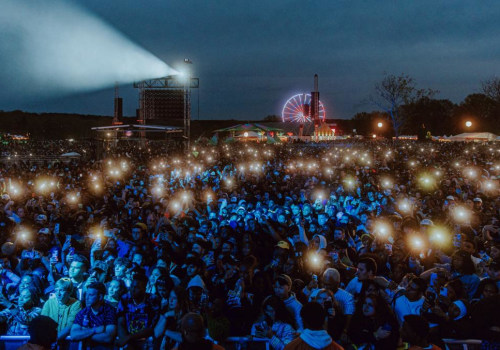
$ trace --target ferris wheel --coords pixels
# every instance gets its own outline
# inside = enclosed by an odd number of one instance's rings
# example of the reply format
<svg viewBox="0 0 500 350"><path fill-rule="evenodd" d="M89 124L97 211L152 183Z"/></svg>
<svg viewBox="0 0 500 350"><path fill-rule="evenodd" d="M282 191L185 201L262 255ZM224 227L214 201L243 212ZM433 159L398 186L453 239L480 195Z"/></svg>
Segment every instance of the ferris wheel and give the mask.
<svg viewBox="0 0 500 350"><path fill-rule="evenodd" d="M311 116L311 94L298 94L291 97L285 104L282 111L282 122L294 122L303 123L312 121ZM319 119L323 122L325 119L325 109L323 103L319 101Z"/></svg>

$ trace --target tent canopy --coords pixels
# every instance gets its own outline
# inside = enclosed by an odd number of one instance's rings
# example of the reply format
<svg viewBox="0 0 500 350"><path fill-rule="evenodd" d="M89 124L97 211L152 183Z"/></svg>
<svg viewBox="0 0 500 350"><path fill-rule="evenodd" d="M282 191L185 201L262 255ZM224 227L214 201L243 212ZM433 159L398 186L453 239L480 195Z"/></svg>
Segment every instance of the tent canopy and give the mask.
<svg viewBox="0 0 500 350"><path fill-rule="evenodd" d="M248 123L246 124L240 124L236 125L226 128L216 130L213 132L246 132L244 131L251 132L249 131L258 132L268 132L273 131L282 132L283 130L278 128L270 127L261 124L255 123Z"/></svg>
<svg viewBox="0 0 500 350"><path fill-rule="evenodd" d="M454 141L476 140L493 141L497 139L497 135L494 134L489 132L478 132L474 133L464 133L456 135L449 137L449 140Z"/></svg>

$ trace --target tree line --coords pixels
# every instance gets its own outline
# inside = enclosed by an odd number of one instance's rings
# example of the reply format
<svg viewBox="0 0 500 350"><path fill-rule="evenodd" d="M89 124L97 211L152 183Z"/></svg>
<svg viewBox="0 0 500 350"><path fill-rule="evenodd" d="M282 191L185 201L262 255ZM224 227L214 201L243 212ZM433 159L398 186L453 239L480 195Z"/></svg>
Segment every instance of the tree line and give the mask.
<svg viewBox="0 0 500 350"><path fill-rule="evenodd" d="M354 120L368 122L368 125L383 122L387 127L380 131L388 135L415 134L423 128L435 135L447 135L465 132L486 131L498 134L500 130L500 78L492 78L481 83L481 92L469 94L462 102L456 104L447 99L437 99L438 90L428 89L419 89L414 78L405 74L398 75L387 75L379 82L375 86L373 95L367 101L378 109L374 111L358 113L353 118ZM469 120L470 126L465 125Z"/></svg>

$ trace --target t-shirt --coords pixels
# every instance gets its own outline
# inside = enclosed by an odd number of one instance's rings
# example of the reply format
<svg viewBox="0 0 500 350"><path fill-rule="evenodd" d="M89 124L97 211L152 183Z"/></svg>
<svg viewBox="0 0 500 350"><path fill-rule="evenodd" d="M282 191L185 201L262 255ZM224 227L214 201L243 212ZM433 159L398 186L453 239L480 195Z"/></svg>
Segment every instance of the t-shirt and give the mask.
<svg viewBox="0 0 500 350"><path fill-rule="evenodd" d="M154 326L159 315L160 311L160 301L158 297L147 293L144 301L138 304L135 304L131 297L127 295L119 302L117 313L119 318L124 317L126 322L127 332L130 334L134 334L146 329Z"/></svg>
<svg viewBox="0 0 500 350"><path fill-rule="evenodd" d="M404 321L404 317L407 315L420 315L421 308L424 303L425 299L426 298L422 297L418 300L413 302L409 301L407 297L404 295L395 300L395 305L394 310L398 321L401 326Z"/></svg>
<svg viewBox="0 0 500 350"><path fill-rule="evenodd" d="M345 289L347 292L354 296L355 295L359 294L361 291L362 286L362 282L360 281L359 280L357 276L356 276L349 282Z"/></svg>

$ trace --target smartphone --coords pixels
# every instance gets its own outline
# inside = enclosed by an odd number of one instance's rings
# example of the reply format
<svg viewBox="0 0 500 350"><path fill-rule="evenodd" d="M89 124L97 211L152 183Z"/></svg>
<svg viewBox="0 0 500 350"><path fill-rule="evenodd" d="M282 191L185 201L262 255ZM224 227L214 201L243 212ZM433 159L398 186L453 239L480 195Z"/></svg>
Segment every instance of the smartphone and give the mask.
<svg viewBox="0 0 500 350"><path fill-rule="evenodd" d="M52 253L52 259L56 261L57 262L59 261L58 256L58 252L55 248Z"/></svg>

